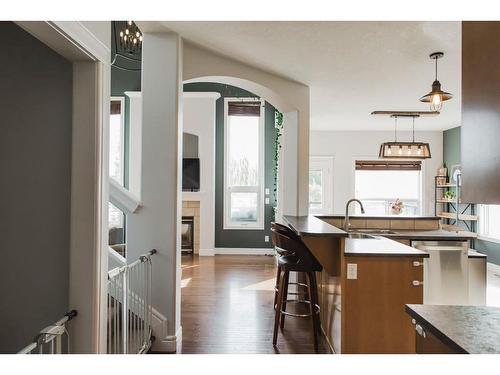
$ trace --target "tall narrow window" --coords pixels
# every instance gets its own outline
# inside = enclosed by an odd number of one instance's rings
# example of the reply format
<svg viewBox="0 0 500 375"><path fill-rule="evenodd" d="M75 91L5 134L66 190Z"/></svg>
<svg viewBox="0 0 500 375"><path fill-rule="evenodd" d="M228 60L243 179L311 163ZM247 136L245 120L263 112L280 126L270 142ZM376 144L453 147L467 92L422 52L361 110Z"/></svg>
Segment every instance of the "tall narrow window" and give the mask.
<svg viewBox="0 0 500 375"><path fill-rule="evenodd" d="M312 214L325 214L332 213L333 181L332 182L333 159L332 157L315 157L310 157L309 174L309 212Z"/></svg>
<svg viewBox="0 0 500 375"><path fill-rule="evenodd" d="M364 161L356 160L355 181L355 197L362 201L367 214L378 215L392 214L397 213L392 210L391 206L398 198L403 204L400 213L404 215L415 215L420 214L422 210L421 199L421 161Z"/></svg>
<svg viewBox="0 0 500 375"><path fill-rule="evenodd" d="M224 229L263 229L264 195L263 163L264 159L264 109L261 101L240 99L231 99L225 98L225 155L224 224Z"/></svg>
<svg viewBox="0 0 500 375"><path fill-rule="evenodd" d="M111 97L110 119L109 130L110 128L109 139L109 176L112 178L122 186L124 186L125 152L124 151L125 146L124 135L124 99L120 97Z"/></svg>
<svg viewBox="0 0 500 375"><path fill-rule="evenodd" d="M478 208L479 208L479 224L478 231L480 238L491 241L496 242L500 242L500 205L484 205L480 204Z"/></svg>

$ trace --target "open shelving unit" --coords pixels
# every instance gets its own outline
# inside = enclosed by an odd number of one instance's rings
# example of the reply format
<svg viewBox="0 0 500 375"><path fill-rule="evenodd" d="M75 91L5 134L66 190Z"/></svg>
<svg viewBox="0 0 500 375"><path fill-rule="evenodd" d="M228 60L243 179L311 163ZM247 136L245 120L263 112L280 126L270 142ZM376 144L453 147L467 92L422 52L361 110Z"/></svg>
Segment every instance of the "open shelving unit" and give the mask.
<svg viewBox="0 0 500 375"><path fill-rule="evenodd" d="M463 203L460 198L460 184L450 182L447 176L439 176L435 176L435 215L447 221L444 224L451 227L458 228L460 223L464 224L468 231L475 232L478 217L475 213L475 208L474 204L468 203ZM443 196L444 192L448 190L453 190L455 194L454 198L450 199ZM450 208L454 210L454 212L450 212ZM443 183L443 178L446 182Z"/></svg>

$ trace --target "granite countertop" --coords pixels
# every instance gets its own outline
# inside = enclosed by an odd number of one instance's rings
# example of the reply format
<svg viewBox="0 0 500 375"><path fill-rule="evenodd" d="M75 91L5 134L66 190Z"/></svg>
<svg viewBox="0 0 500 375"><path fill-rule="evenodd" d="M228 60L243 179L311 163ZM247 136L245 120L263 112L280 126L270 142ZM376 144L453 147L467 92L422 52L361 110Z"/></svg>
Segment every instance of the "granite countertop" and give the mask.
<svg viewBox="0 0 500 375"><path fill-rule="evenodd" d="M496 307L482 306L415 305L414 304L406 305L406 312L411 316L425 329L429 331L457 352L475 354L500 354L500 308Z"/></svg>
<svg viewBox="0 0 500 375"><path fill-rule="evenodd" d="M344 254L346 257L361 256L372 256L395 257L414 257L425 258L430 257L428 253L386 238L378 236L376 236L372 239L364 239L346 238Z"/></svg>
<svg viewBox="0 0 500 375"><path fill-rule="evenodd" d="M350 218L359 219L369 219L400 220L400 219L407 220L440 220L441 218L436 216L424 215L367 215L363 214L361 215L349 215ZM339 219L343 219L345 216L345 214L333 214L329 215L318 215L316 216L322 218Z"/></svg>
<svg viewBox="0 0 500 375"><path fill-rule="evenodd" d="M428 240L451 240L462 241L469 240L476 237L473 233L461 232L458 233L441 229L437 230L393 230L397 233L384 233L383 236L388 238L401 239Z"/></svg>
<svg viewBox="0 0 500 375"><path fill-rule="evenodd" d="M284 218L291 228L293 230L300 236L311 236L342 237L346 237L348 233L340 229L319 219L312 215L302 216L297 216L285 215Z"/></svg>

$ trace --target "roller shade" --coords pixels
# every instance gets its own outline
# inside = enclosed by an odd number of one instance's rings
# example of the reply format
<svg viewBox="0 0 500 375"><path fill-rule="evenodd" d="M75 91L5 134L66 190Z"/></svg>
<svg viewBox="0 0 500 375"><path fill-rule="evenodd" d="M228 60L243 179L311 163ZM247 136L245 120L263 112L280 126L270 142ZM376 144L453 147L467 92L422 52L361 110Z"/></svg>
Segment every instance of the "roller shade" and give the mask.
<svg viewBox="0 0 500 375"><path fill-rule="evenodd" d="M111 115L120 114L121 114L121 101L111 101L110 112Z"/></svg>
<svg viewBox="0 0 500 375"><path fill-rule="evenodd" d="M390 170L413 171L421 171L421 161L401 161L369 160L356 160L355 170L372 170L377 171Z"/></svg>
<svg viewBox="0 0 500 375"><path fill-rule="evenodd" d="M239 102L228 102L228 116L252 116L256 117L260 116L261 101L243 101Z"/></svg>

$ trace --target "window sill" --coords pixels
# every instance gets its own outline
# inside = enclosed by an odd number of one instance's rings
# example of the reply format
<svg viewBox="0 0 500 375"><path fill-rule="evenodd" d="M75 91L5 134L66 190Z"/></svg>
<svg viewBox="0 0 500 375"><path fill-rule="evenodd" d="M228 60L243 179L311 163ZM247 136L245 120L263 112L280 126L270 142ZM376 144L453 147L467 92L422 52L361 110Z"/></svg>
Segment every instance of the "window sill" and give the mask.
<svg viewBox="0 0 500 375"><path fill-rule="evenodd" d="M500 239L488 237L486 236L478 235L477 239L480 240L488 242L497 243L495 244L500 244Z"/></svg>

